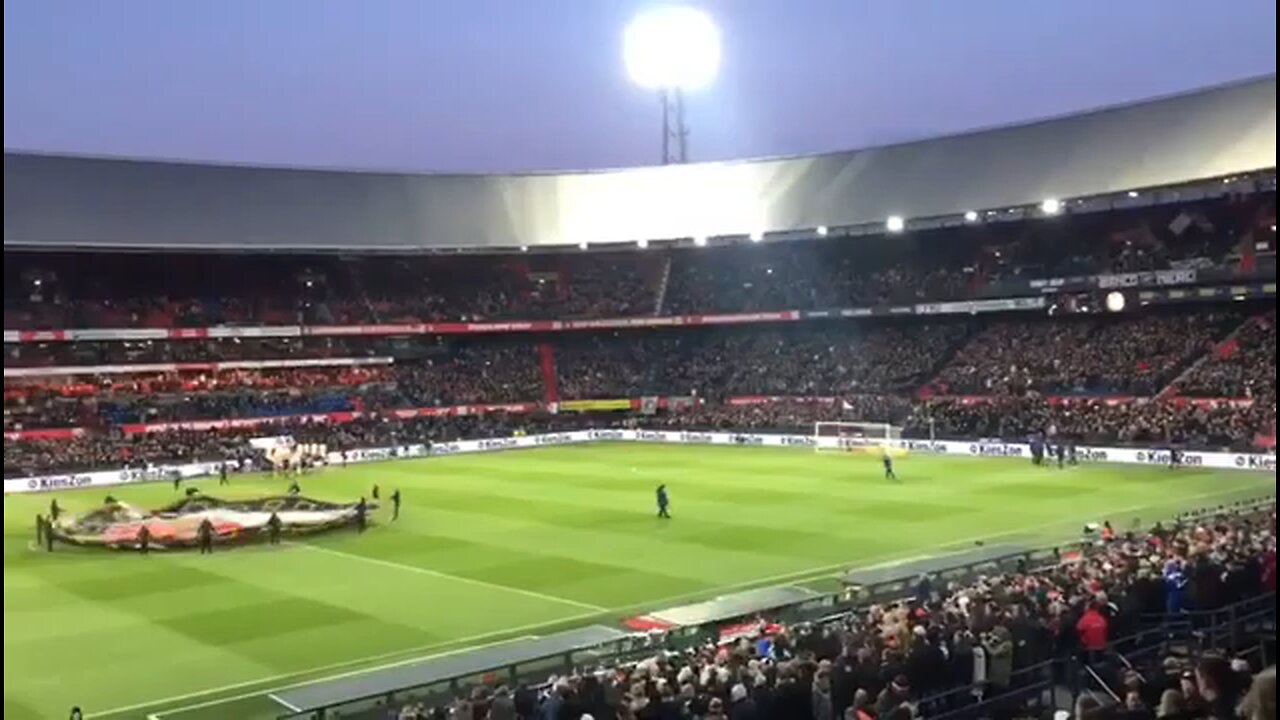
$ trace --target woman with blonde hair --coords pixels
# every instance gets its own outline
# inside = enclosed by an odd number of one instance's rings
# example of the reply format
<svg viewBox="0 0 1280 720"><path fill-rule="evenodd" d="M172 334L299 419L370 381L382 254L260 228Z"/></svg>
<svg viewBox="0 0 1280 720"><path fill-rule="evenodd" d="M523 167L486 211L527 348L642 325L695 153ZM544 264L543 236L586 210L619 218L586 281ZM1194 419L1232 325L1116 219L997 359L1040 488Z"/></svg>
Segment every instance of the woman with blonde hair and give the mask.
<svg viewBox="0 0 1280 720"><path fill-rule="evenodd" d="M1251 686L1240 704L1239 715L1246 720L1276 720L1276 669L1274 665L1254 676Z"/></svg>
<svg viewBox="0 0 1280 720"><path fill-rule="evenodd" d="M1162 693L1156 713L1157 719L1170 718L1175 718L1181 716L1185 710L1182 693L1176 689L1171 688L1166 690Z"/></svg>

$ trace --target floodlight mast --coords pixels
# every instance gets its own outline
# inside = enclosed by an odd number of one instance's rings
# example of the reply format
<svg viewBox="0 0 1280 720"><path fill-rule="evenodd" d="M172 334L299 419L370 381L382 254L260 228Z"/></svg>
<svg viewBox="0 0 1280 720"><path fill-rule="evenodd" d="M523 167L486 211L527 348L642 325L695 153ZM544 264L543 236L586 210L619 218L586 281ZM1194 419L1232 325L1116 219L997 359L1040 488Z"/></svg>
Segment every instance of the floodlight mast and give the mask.
<svg viewBox="0 0 1280 720"><path fill-rule="evenodd" d="M640 86L658 92L662 111L662 161L663 165L689 162L689 155L685 92L703 88L712 82L717 72L720 59L720 44L719 31L707 14L693 7L676 5L652 9L634 18L625 30L623 39L624 61L632 80Z"/></svg>
<svg viewBox="0 0 1280 720"><path fill-rule="evenodd" d="M662 161L663 165L676 164L688 163L688 143L689 131L685 118L684 92L678 87L663 88L659 91L662 108Z"/></svg>

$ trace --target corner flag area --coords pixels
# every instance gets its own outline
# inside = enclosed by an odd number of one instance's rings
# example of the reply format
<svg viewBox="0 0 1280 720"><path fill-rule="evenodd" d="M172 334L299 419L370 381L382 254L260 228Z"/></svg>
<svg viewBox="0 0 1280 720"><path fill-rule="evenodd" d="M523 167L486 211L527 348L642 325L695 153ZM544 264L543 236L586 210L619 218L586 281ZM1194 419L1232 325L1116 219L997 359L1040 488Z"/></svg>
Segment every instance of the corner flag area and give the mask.
<svg viewBox="0 0 1280 720"><path fill-rule="evenodd" d="M766 448L624 444L592 444L329 468L300 478L307 497L345 502L398 488L405 500L398 520L382 506L369 529L302 538L276 546L220 547L212 556L173 550L149 554L59 546L51 553L35 549L34 517L48 507L50 493L4 498L4 710L7 720L62 717L76 704L91 718L181 720L276 717L284 710L271 698L317 679L336 679L588 626L620 628L625 617L746 588L829 583L848 570L1006 539L1046 543L1077 536L1083 524L1109 519L1118 530L1152 523L1183 510L1275 491L1275 473L1095 464L1057 469L1019 459L906 456L896 464L900 482L885 481L878 458ZM188 483L213 496L231 499L283 492L288 479L236 477L228 489L214 478ZM116 499L141 507L160 507L178 497L168 482L110 487ZM103 489L53 493L61 507L73 514L101 504ZM672 520L657 519L653 490L662 483L669 487Z"/></svg>

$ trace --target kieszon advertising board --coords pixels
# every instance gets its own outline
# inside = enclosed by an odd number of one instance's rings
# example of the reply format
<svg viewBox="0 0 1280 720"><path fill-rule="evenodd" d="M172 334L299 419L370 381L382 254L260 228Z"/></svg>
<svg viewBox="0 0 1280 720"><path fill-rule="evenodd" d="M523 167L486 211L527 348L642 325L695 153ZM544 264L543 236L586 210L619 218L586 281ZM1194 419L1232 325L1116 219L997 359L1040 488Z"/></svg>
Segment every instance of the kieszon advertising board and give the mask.
<svg viewBox="0 0 1280 720"><path fill-rule="evenodd" d="M441 456L576 443L627 441L656 443L806 448L837 447L838 438L819 438L809 435L736 432L667 431L638 429L600 429L438 443L432 446L415 445L359 449L345 452L345 463L356 463L430 456ZM215 463L195 463L179 466L160 466L148 471L120 470L9 479L4 480L4 493L40 492L172 479L174 472L186 478L216 473ZM1022 458L1031 457L1028 444L979 441L943 441L895 440L890 445L907 451L941 455ZM1183 456L1183 465L1198 467L1275 472L1275 457L1271 455L1209 452L1186 452ZM1079 446L1076 455L1081 461L1132 464L1168 464L1168 449L1127 448ZM330 465L344 464L343 454L331 451L327 458Z"/></svg>

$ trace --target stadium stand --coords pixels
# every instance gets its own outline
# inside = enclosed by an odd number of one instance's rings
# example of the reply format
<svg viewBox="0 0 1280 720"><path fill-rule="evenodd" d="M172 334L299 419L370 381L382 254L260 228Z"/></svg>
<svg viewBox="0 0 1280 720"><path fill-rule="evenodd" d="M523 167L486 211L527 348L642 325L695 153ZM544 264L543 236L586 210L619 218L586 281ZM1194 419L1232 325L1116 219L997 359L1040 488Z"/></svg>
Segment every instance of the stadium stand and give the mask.
<svg viewBox="0 0 1280 720"><path fill-rule="evenodd" d="M42 364L25 368L34 375L8 378L5 389L6 472L35 472L27 447L43 458L60 430L76 432L88 458L131 456L132 436L191 421L297 421L333 414L337 424L363 414L417 414L417 409L497 405L514 414L504 421L510 429L539 426L560 400L624 399L621 408L635 410L633 400L646 396L691 398L682 407L647 416L633 412L558 417L558 427L646 422L666 427L803 429L815 421L841 417L905 424L908 433L918 437L1021 439L1045 431L1092 443L1163 443L1195 448L1249 449L1274 437L1274 310L1253 311L1236 303L1163 312L1008 319L817 321L782 326L640 330L551 336L544 340L520 336L472 338L400 347L403 357L376 358L360 339L344 339L340 347L356 356L315 361L333 365L264 368L218 365L176 366L170 371L96 373L84 368L67 377ZM224 357L238 357L240 347L259 358L260 344L222 341ZM183 452L166 459L159 446L140 451L152 462L191 458ZM89 469L87 459L49 466L48 470ZM396 433L395 416L385 430ZM56 457L70 458L71 446Z"/></svg>
<svg viewBox="0 0 1280 720"><path fill-rule="evenodd" d="M1274 192L1177 205L1067 217L1050 224L1033 221L986 224L925 232L906 238L888 236L851 243L843 239L649 252L340 258L321 255L252 256L181 254L29 254L7 251L5 267L5 329L34 329L109 327L172 328L237 324L346 324L495 319L557 319L823 308L1003 295L1026 279L1188 267L1227 269L1237 279L1255 273L1256 242L1274 249ZM226 278L235 277L236 293L226 296Z"/></svg>
<svg viewBox="0 0 1280 720"><path fill-rule="evenodd" d="M1259 508L1223 511L1089 543L1073 556L1034 567L948 583L919 578L906 598L871 605L810 622L788 622L762 616L745 632L676 651L669 649L615 665L603 664L519 685L477 684L461 698L441 701L438 696L401 702L394 717L410 720L441 717L758 718L1039 717L1055 685L1096 682L1086 699L1100 698L1098 717L1233 718L1249 693L1267 626L1248 628L1246 618L1274 614L1276 521L1274 502ZM1274 708L1274 699L1256 698L1268 688L1259 686L1250 702ZM1186 636L1181 628L1198 621L1198 632ZM1212 619L1229 615L1233 619L1219 628ZM1219 644L1219 631L1236 639Z"/></svg>
<svg viewBox="0 0 1280 720"><path fill-rule="evenodd" d="M1218 139L1195 148L1170 140L1155 150L1133 140L1136 115L1098 115L1132 137L1124 143L1091 125L1073 136L1054 120L1012 140L1006 131L938 141L955 152L905 148L897 159L847 156L759 197L786 228L699 240L669 233L581 240L582 200L618 199L591 178L595 193L550 192L538 178L466 178L467 192L429 193L453 180L137 162L126 167L149 191L113 195L123 161L6 155L4 477L23 491L75 488L105 472L108 483L163 479L166 465L199 462L248 473L270 467L256 440L285 436L343 464L365 449L401 458L410 447L474 441L487 450L513 447L515 436L585 429L732 431L734 443L757 431L780 431L806 448L816 421L893 422L912 440L962 439L964 447L1045 437L1060 443L1139 447L1137 462L1162 462L1172 449L1233 451L1225 464L1274 472L1275 425L1275 172L1214 157L1260 156L1239 138L1274 137L1274 78L1242 85L1250 102L1165 126ZM910 595L859 603L852 588L812 604L822 619L758 616L733 637L675 647L676 632L643 645L643 658L577 654L570 673L493 682L474 664L444 692L407 701L403 693L372 711L401 717L801 720L909 720L914 717L1038 717L1061 685L1083 698L1077 720L1234 717L1257 657L1274 658L1276 516L1273 497L1247 508L1219 509L1164 527L1087 533L1080 548L1056 548L1037 565L912 582ZM906 233L886 232L867 180L896 173L918 193L893 184L893 202L921 203ZM1055 163L1033 151L1092 146L1104 139L1129 161ZM265 210L240 227L186 217L248 197ZM1041 212L1025 195L1050 184L1028 167L1076 190L1062 214ZM972 181L973 197L1014 199L957 210L955 176ZM1192 178L1148 158L1225 170L1222 176ZM1240 126L1250 113L1270 101L1271 133ZM629 198L624 214L671 200L656 190ZM122 197L136 204L107 223L93 208L116 208ZM191 227L171 242L162 221L176 216ZM449 226L483 234L475 243L441 234ZM808 222L822 212L843 221L843 227ZM347 224L325 214L369 210ZM970 166L1000 153L987 174ZM502 224L538 215L517 233ZM1201 100L1170 100L1189 113ZM369 233L367 253L350 232Z"/></svg>

